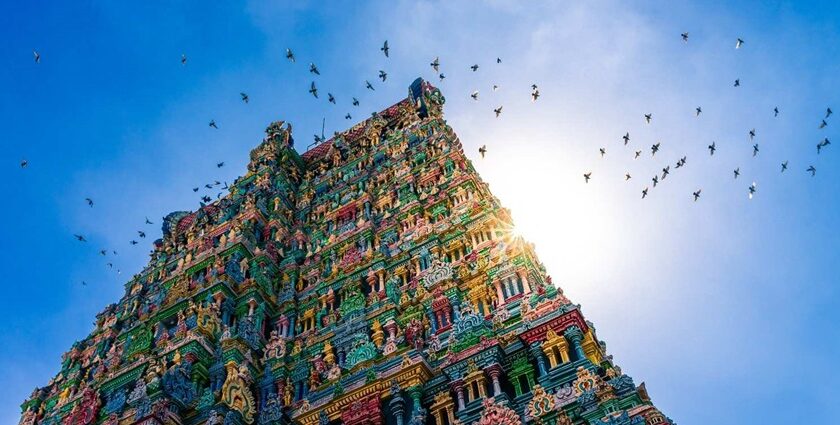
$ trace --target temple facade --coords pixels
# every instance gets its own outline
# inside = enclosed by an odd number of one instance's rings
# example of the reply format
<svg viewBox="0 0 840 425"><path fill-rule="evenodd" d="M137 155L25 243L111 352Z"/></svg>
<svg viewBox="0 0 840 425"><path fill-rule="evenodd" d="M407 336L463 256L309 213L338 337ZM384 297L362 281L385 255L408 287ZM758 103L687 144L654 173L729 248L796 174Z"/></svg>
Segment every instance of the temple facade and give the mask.
<svg viewBox="0 0 840 425"><path fill-rule="evenodd" d="M513 235L511 215L490 192L465 155L457 137L441 115L445 97L428 82L418 79L409 88L407 98L300 155L294 149L290 124L271 123L262 142L251 153L247 173L230 186L230 194L193 212L173 212L164 219L162 239L156 240L149 264L125 284L125 296L98 314L93 332L63 355L60 372L22 404L21 425L161 424L251 425L296 424L307 425L513 425L645 425L674 423L652 405L646 391L614 363L592 325L553 282L530 244Z"/></svg>

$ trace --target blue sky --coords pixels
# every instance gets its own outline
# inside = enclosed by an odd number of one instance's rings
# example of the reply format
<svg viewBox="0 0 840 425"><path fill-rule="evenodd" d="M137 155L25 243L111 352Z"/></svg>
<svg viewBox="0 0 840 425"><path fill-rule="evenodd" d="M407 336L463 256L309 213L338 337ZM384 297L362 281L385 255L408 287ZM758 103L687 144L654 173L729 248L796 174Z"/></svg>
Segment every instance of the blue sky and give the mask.
<svg viewBox="0 0 840 425"><path fill-rule="evenodd" d="M639 382L645 381L656 404L679 423L764 424L835 421L838 371L833 362L840 357L840 272L840 151L833 145L817 156L816 144L825 137L840 138L840 121L817 128L827 106L840 111L840 6L835 2L600 2L339 2L325 8L321 2L179 2L166 8L141 2L5 2L0 5L0 122L3 127L0 190L6 200L0 219L4 223L0 309L0 423L16 423L19 402L58 371L60 354L90 331L95 314L122 294L122 283L142 267L163 215L199 205L192 188L214 180L231 181L244 172L248 154L269 122L280 118L293 123L298 149L304 150L325 119L327 135L405 97L409 83L419 75L435 81L447 98L445 113L490 189L513 211L518 231L533 243L552 276L593 322L619 365ZM308 63L315 62L323 75L314 78L322 93L333 92L339 105L310 97ZM666 164L673 173L643 201L640 192ZM439 84L428 63L439 55L446 80ZM535 103L529 97L531 83L538 83L542 97ZM136 246L129 245L139 229L151 235ZM388 38L392 57L385 59L378 48ZM283 59L285 47L295 50L297 64ZM674 161L687 155L687 167L673 171ZM749 201L746 188L755 180L758 194ZM476 149L487 144L488 158L479 161ZM663 149L652 158L648 147L660 141ZM714 140L719 151L711 158L705 147ZM376 79L379 68L389 72L385 84ZM702 199L693 203L690 193L702 188ZM108 248L119 255L102 257L96 251ZM72 234L83 233L90 241L81 245ZM624 132L631 133L630 147L621 145ZM504 104L502 117L494 118L492 109ZM590 170L594 179L585 185L581 174ZM250 104L240 102L239 92L249 93ZM804 172L810 164L817 168L816 178ZM377 91L364 90L364 80L373 82ZM33 48L41 54L41 64L33 63ZM360 98L361 107L350 106L351 95ZM746 40L743 49L734 49L737 37ZM644 113L653 113L653 123L644 125ZM679 35L687 30L691 38L685 45ZM762 151L751 157L755 141ZM791 169L778 172L786 159ZM478 89L478 103L468 96Z"/></svg>

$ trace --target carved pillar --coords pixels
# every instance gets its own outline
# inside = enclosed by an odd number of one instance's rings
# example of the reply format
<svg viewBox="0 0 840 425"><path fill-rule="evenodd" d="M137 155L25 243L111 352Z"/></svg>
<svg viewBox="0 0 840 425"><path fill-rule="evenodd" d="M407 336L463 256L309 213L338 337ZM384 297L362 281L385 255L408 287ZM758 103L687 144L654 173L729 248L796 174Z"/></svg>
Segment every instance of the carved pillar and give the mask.
<svg viewBox="0 0 840 425"><path fill-rule="evenodd" d="M422 387L418 385L416 385L406 389L407 392L412 401L412 416L417 413L418 413L421 407Z"/></svg>
<svg viewBox="0 0 840 425"><path fill-rule="evenodd" d="M452 386L455 391L457 396L457 400L458 410L459 412L465 408L465 404L464 389L463 381L459 380L454 382L453 382Z"/></svg>
<svg viewBox="0 0 840 425"><path fill-rule="evenodd" d="M582 359L586 358L585 352L584 352L581 344L583 337L583 333L579 327L575 326L571 326L564 332L564 336L569 339L568 340L572 342L573 349L574 349L578 359Z"/></svg>
<svg viewBox="0 0 840 425"><path fill-rule="evenodd" d="M390 410L391 408L391 413L394 417L396 421L396 425L404 425L405 402L398 390L397 392L393 393L393 396L389 404Z"/></svg>
<svg viewBox="0 0 840 425"><path fill-rule="evenodd" d="M501 286L500 279L499 281L498 279L494 281L494 285L496 290L499 303L500 306L504 303L505 299Z"/></svg>
<svg viewBox="0 0 840 425"><path fill-rule="evenodd" d="M530 349L531 353L535 358L537 362L540 377L547 375L546 360L544 354L541 348L541 342L535 342L531 344Z"/></svg>
<svg viewBox="0 0 840 425"><path fill-rule="evenodd" d="M495 397L501 394L500 377L502 373L502 368L497 363L487 368L487 374L491 377L493 390L493 396Z"/></svg>
<svg viewBox="0 0 840 425"><path fill-rule="evenodd" d="M527 277L527 271L525 270L519 270L518 273L519 276L522 281L524 289L524 294L528 294L531 292L531 288Z"/></svg>

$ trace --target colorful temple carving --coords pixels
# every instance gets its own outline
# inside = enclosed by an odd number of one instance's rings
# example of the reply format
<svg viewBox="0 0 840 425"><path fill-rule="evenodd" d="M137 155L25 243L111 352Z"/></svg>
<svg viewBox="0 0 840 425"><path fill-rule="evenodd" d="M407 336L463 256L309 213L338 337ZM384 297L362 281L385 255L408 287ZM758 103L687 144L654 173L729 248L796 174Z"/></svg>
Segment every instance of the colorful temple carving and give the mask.
<svg viewBox="0 0 840 425"><path fill-rule="evenodd" d="M531 245L511 235L512 221L464 155L458 138L442 117L443 95L420 78L410 86L407 98L299 156L294 149L290 125L271 123L261 144L251 152L247 174L236 181L227 196L194 212L174 212L165 218L162 238L156 242L148 266L125 284L125 295L97 316L95 331L64 354L60 373L23 403L20 425L160 424L445 425L468 424L613 425L672 424L652 404L645 391L614 364L592 325L550 280Z"/></svg>

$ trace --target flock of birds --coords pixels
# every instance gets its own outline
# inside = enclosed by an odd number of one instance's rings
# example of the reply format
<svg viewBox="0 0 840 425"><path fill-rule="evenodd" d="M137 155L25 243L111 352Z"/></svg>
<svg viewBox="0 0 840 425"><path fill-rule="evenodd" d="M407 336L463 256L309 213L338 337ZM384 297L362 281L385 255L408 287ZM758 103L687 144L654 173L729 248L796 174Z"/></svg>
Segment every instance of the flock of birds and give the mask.
<svg viewBox="0 0 840 425"><path fill-rule="evenodd" d="M653 189L671 174L671 165L666 165L661 171L661 176L658 172L650 179ZM817 128L822 129L827 127L833 111L828 107ZM832 143L826 136L816 146L817 155ZM753 199L757 191L757 184L754 180L747 188L748 199ZM650 146L651 157L655 156L662 146L660 141ZM687 157L683 155L674 166L674 170L684 167L687 161ZM643 117L645 124L650 125L653 120L653 113L644 113ZM630 133L626 132L621 138L625 147L631 142ZM702 189L699 188L691 193L695 202L701 198ZM714 156L717 149L714 141L707 147L710 156ZM815 165L810 165L804 170L812 176L816 176L816 169ZM748 131L749 142L754 142L757 132L754 128ZM752 156L756 157L760 151L758 143L754 143L752 147ZM641 192L641 198L645 200L652 186L646 186ZM593 171L583 173L584 182L588 184L592 177ZM737 38L734 49L741 49L745 43L743 39ZM785 160L781 165L781 173L788 171L789 161ZM680 35L684 43L689 43L689 33L685 32ZM741 173L739 166L733 170L733 178L738 179ZM607 152L606 147L600 147L599 151L600 157L604 158ZM643 150L635 150L633 159L637 159L642 155ZM695 117L699 117L703 111L699 105L695 110ZM773 107L773 117L778 117L780 112L778 107ZM478 151L483 158L486 152L486 146L482 146ZM740 79L736 77L733 87L740 87ZM625 182L633 178L629 173L625 173ZM535 93L533 100L537 100L536 86L533 86Z"/></svg>
<svg viewBox="0 0 840 425"><path fill-rule="evenodd" d="M308 91L314 98L319 99L319 88L314 79L322 74L315 63L310 62L308 69L313 78ZM196 193L203 189L214 191L228 189L228 182L215 181L194 187L191 190ZM666 165L662 170L651 178L651 184L654 189L669 176L672 170L670 165ZM441 82L447 77L441 70L440 57L436 57L429 64ZM819 129L824 129L828 124L833 111L828 107L818 126ZM826 137L816 145L817 155L830 146L832 142ZM532 101L537 102L541 95L537 84L532 84L530 95ZM687 164L687 156L681 156L674 165L674 171L683 167ZM296 63L296 55L288 47L285 52L285 58L291 63ZM748 187L748 196L751 200L757 192L757 184L753 181ZM387 39L379 49L385 57L389 58L390 48ZM650 145L650 153L653 158L661 148L661 141ZM201 194L200 205L204 206L214 199L205 192ZM104 257L117 255L117 251L112 249L100 249L99 254ZM629 130L621 137L624 147L632 143ZM653 121L653 113L643 113L644 124L650 125ZM710 156L714 156L717 149L716 142L713 141L707 148ZM379 70L377 77L383 83L387 80L388 74L385 70ZM321 135L314 134L314 145L326 141L322 131ZM327 92L327 101L332 104L338 104L334 93ZM701 198L702 188L692 191L692 196L695 202ZM588 183L593 177L592 170L583 173L584 183ZM88 239L83 234L74 234L75 239L81 243L87 243ZM486 145L482 145L478 150L481 158L485 158L488 151ZM504 107L500 105L492 110L496 118L500 117ZM250 97L246 92L240 92L240 98L243 103L249 103ZM368 80L364 80L365 89L375 91L375 86ZM816 168L811 164L805 171L812 176L816 176ZM41 54L37 51L33 51L35 64L41 63ZM215 119L211 119L207 125L213 129L220 129ZM744 39L738 38L735 45L736 50L744 47ZM760 153L758 142L752 145L753 157ZM90 208L94 208L94 199L87 197L83 200ZM642 200L648 196L651 186L647 186L641 192ZM479 101L479 91L473 91L469 95L472 100ZM681 33L682 42L689 43L689 32ZM752 143L756 136L756 130L752 129L747 133ZM781 163L781 173L788 170L789 163L787 160ZM180 59L181 65L186 66L189 58L183 53ZM600 147L599 152L601 159L607 155L607 147ZM137 237L141 239L146 238L146 231L137 229ZM352 97L351 104L354 108L361 104L356 97ZM734 180L740 177L740 168L734 168L733 172ZM704 112L699 105L695 110L695 117L699 117ZM634 159L639 159L644 150L634 150ZM20 163L20 168L26 168L30 163L24 158ZM477 63L468 67L473 72L477 72L480 67ZM774 117L778 117L780 113L779 108L775 107L772 112ZM147 216L143 224L147 226L154 224ZM630 173L625 173L624 180L628 181L633 178ZM139 243L135 238L127 242L133 246ZM740 79L735 79L733 86L740 87ZM226 163L218 161L216 168L222 168ZM114 263L110 261L105 264L113 270ZM503 59L496 57L495 64L501 64ZM500 86L493 84L492 90L497 91ZM352 119L351 113L347 112L345 119ZM223 192L219 191L216 195L216 199L220 198ZM88 285L83 280L82 285Z"/></svg>

